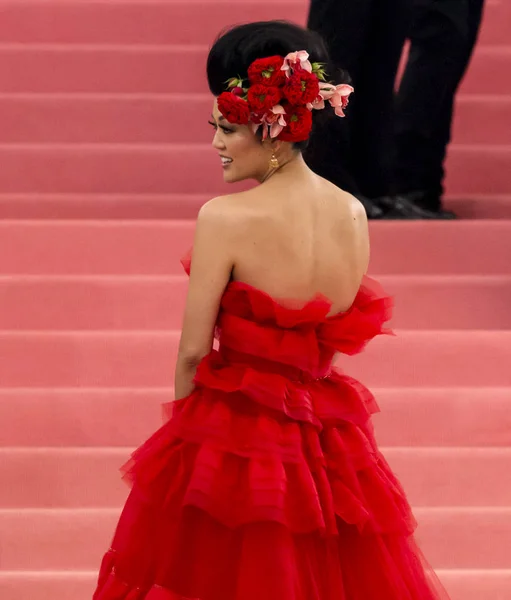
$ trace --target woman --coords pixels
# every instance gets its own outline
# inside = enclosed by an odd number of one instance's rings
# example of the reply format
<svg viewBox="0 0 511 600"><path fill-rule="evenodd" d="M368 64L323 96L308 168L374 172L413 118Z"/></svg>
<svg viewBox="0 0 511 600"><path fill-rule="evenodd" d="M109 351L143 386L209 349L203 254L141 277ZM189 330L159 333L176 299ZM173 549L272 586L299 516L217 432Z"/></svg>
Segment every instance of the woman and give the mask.
<svg viewBox="0 0 511 600"><path fill-rule="evenodd" d="M101 570L94 600L431 600L444 597L441 587L426 566L411 536L415 524L402 489L375 445L369 416L377 407L369 391L351 378L330 368L335 352L356 353L374 336L385 332L383 325L390 315L389 299L365 277L370 253L366 215L358 200L311 172L300 155L311 132L312 118L328 112L342 117L351 88L328 81L327 56L319 37L287 22L252 23L230 30L214 44L208 59L208 82L215 98L212 115L213 143L227 183L253 178L261 184L249 191L212 199L199 213L192 258L183 262L191 277L176 370L174 415L135 453L126 470L133 487ZM215 331L219 342L218 350L212 349Z"/></svg>

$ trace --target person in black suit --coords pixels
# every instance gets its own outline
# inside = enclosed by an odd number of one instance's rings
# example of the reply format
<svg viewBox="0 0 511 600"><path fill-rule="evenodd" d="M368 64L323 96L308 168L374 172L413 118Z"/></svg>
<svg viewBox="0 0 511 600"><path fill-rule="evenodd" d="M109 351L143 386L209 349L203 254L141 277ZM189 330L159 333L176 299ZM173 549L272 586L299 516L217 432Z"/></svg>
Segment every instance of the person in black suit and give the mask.
<svg viewBox="0 0 511 600"><path fill-rule="evenodd" d="M454 215L441 209L445 155L450 136L455 93L468 65L480 29L484 0L311 0L308 26L323 36L329 47L334 65L349 72L355 91L346 119L333 121L313 133L305 158L311 168L337 185L357 196L363 203L370 218L451 219ZM395 80L406 37L411 41L410 53L403 78L396 98L394 94Z"/></svg>
<svg viewBox="0 0 511 600"><path fill-rule="evenodd" d="M411 0L311 0L308 27L320 33L327 43L334 65L348 72L355 90L345 119L334 120L317 129L313 134L305 158L311 168L319 174L359 198L363 203L370 218L427 218L426 213L412 204L390 197L393 191L392 180L394 85L405 38L410 28L412 16Z"/></svg>
<svg viewBox="0 0 511 600"><path fill-rule="evenodd" d="M397 193L414 204L445 217L454 216L443 211L441 202L443 193L444 165L447 147L451 138L451 127L455 94L468 66L478 35L482 18L484 0L414 0L414 14L410 34L410 53L396 100L394 179Z"/></svg>

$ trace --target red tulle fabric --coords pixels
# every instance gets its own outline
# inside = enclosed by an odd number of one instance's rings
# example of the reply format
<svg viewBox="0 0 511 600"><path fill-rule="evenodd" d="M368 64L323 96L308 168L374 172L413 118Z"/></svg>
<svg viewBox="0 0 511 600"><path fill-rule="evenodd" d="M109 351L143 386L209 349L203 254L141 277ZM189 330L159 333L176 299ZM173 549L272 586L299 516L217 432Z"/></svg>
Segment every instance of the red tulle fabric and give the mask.
<svg viewBox="0 0 511 600"><path fill-rule="evenodd" d="M173 404L172 417L135 452L123 471L133 487L123 511L112 544L103 561L94 600L437 600L447 596L413 541L414 520L402 488L376 446L370 418L378 409L374 397L360 382L331 368L334 353L354 354L361 351L372 338L388 331L383 328L391 313L391 301L376 283L366 278L350 310L329 318L330 302L321 296L297 308L286 307L246 283L230 282L223 296L217 329L219 347L203 360L196 373L196 388L190 396Z"/></svg>

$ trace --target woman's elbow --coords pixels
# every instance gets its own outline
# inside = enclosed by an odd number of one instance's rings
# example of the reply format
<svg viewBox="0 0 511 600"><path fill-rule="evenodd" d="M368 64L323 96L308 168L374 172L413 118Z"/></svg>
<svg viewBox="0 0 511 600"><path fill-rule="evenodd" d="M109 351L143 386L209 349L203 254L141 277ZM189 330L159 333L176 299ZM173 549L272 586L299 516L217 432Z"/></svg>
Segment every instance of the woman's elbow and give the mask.
<svg viewBox="0 0 511 600"><path fill-rule="evenodd" d="M189 348L187 349L179 349L177 361L186 367L193 368L197 367L202 360L210 352L204 349L193 349Z"/></svg>

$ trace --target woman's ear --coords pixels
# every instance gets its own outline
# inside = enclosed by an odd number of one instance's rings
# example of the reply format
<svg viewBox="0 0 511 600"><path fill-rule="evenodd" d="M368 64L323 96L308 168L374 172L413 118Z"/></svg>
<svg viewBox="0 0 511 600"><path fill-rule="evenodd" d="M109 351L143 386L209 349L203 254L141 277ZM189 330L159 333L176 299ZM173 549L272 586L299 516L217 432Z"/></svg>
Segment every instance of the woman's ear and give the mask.
<svg viewBox="0 0 511 600"><path fill-rule="evenodd" d="M272 141L272 149L274 153L278 153L282 146L282 141L277 139L273 140Z"/></svg>
<svg viewBox="0 0 511 600"><path fill-rule="evenodd" d="M270 151L274 154L278 153L282 146L282 141L277 139L273 139L267 138L263 143L267 144L268 151Z"/></svg>

